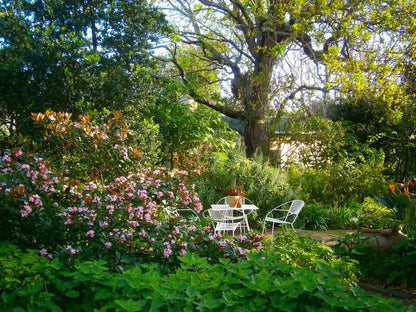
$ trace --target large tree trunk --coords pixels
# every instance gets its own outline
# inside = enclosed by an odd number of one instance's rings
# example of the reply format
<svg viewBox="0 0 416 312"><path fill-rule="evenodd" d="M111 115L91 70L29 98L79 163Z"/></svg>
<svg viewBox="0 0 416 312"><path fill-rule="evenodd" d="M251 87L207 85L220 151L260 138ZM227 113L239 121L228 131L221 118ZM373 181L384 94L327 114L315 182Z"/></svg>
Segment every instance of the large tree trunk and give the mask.
<svg viewBox="0 0 416 312"><path fill-rule="evenodd" d="M253 155L256 150L261 151L263 155L268 156L269 154L269 128L267 120L262 120L255 119L251 120L247 120L244 129L244 137L246 148L246 155L249 157Z"/></svg>
<svg viewBox="0 0 416 312"><path fill-rule="evenodd" d="M249 75L246 74L241 77L239 86L240 96L244 109L244 137L246 148L246 153L248 157L252 156L258 149L265 156L269 156L270 148L269 150L270 136L269 117L268 113L269 109L270 80L272 64L267 64L267 66L257 68L257 72Z"/></svg>

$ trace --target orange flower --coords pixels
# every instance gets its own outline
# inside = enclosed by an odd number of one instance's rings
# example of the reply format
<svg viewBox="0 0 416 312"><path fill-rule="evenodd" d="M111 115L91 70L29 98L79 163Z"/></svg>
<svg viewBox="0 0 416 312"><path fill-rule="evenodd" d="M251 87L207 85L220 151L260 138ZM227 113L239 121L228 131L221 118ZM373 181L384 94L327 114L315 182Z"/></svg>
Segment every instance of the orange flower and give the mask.
<svg viewBox="0 0 416 312"><path fill-rule="evenodd" d="M406 187L404 189L404 193L406 196L409 192L409 189L410 188Z"/></svg>
<svg viewBox="0 0 416 312"><path fill-rule="evenodd" d="M394 184L390 184L392 185L389 185L389 189L392 191L396 190L395 189L395 185Z"/></svg>

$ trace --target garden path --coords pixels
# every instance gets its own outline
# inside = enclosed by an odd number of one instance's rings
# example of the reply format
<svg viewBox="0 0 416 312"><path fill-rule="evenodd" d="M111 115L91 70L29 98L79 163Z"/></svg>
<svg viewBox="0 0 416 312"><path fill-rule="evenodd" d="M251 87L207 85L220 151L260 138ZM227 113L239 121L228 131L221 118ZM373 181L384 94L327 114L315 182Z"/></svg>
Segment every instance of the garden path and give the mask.
<svg viewBox="0 0 416 312"><path fill-rule="evenodd" d="M329 246L332 245L336 244L336 242L334 240L333 242L327 241L333 238L337 238L338 237L337 235L324 233L305 230L296 229L296 232L300 234L309 234L313 237L317 239L320 239L324 244Z"/></svg>

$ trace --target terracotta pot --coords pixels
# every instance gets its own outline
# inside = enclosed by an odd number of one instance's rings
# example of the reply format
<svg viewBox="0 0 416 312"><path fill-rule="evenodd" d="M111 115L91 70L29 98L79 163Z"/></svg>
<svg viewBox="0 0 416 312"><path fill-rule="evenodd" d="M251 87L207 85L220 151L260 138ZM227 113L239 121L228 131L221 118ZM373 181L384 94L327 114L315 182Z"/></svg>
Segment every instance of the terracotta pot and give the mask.
<svg viewBox="0 0 416 312"><path fill-rule="evenodd" d="M387 250L397 243L407 238L406 237L406 236L397 231L389 229L362 229L363 233L363 235L369 237L374 236L376 237L376 241L371 242L370 244L381 250Z"/></svg>
<svg viewBox="0 0 416 312"><path fill-rule="evenodd" d="M227 202L230 207L237 207L240 202L240 205L241 207L240 198L239 196L228 196L227 198Z"/></svg>

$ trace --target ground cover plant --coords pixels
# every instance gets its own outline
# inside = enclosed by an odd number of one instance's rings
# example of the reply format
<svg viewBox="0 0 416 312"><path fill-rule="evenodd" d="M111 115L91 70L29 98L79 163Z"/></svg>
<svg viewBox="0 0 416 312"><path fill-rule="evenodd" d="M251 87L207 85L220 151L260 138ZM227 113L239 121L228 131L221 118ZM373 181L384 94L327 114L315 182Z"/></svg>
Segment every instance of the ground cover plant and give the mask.
<svg viewBox="0 0 416 312"><path fill-rule="evenodd" d="M355 286L353 265L335 257L331 250L310 238L306 238L296 243L296 234L284 235L283 241L271 243L268 250L247 254L247 260L235 262L225 258L214 264L205 259L188 253L178 258L180 266L166 275L156 264L144 264L119 272L111 271L107 262L102 260L90 261L78 261L68 264L57 258L52 260L38 255L36 251L24 251L8 242L1 242L0 247L0 288L2 292L0 300L5 311L35 310L60 311L83 311L87 310L108 311L168 311L177 310L192 311L196 309L202 311L224 310L231 311L351 311L416 311L411 307L405 307L399 302L391 299L387 300L363 291ZM285 248L289 241L293 246L286 253ZM303 252L304 243L310 243L309 249Z"/></svg>

